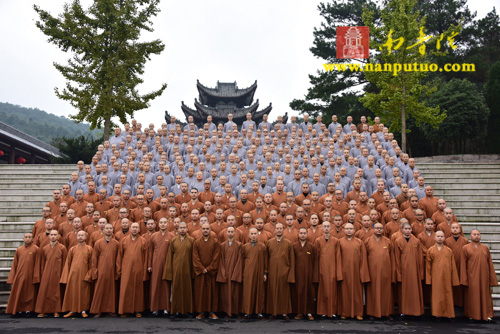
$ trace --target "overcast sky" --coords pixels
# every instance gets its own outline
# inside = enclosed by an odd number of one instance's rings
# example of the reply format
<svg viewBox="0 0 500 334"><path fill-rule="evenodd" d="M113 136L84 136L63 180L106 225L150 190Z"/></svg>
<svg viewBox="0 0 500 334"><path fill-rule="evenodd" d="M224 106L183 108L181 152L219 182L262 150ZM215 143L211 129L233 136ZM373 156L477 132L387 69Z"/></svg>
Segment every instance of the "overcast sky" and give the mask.
<svg viewBox="0 0 500 334"><path fill-rule="evenodd" d="M236 1L224 0L203 0L173 1L161 0L161 11L154 21L155 32L144 36L149 39L160 38L166 45L164 52L147 63L144 77L145 83L138 88L143 93L159 88L162 83L167 83L168 87L163 94L152 102L149 109L136 112L135 118L144 124L152 122L157 126L164 121L164 110L184 120L180 106L182 101L194 109L194 99L198 97L196 86L196 80L209 87L214 87L218 80L222 82L237 82L239 88L248 87L257 79L258 87L254 98L259 100L260 110L272 102L273 110L270 115L271 120L284 113L297 114L289 108L289 102L296 98L302 98L309 87L308 75L322 68L322 60L314 57L309 50L313 42L313 28L320 25L321 18L317 9L318 0L297 1L271 0ZM47 42L47 38L35 26L36 14L33 9L34 0L0 0L0 29L2 36L0 47L0 102L6 102L32 108L38 108L54 114L68 116L76 113L69 103L58 99L53 92L55 87L64 87L65 82L62 76L52 65L53 61L65 64L70 56ZM500 8L500 0L467 1L470 8L478 12L478 18L484 17L493 7ZM54 15L61 13L63 5L67 0L35 1ZM82 5L89 4L90 0L81 0Z"/></svg>

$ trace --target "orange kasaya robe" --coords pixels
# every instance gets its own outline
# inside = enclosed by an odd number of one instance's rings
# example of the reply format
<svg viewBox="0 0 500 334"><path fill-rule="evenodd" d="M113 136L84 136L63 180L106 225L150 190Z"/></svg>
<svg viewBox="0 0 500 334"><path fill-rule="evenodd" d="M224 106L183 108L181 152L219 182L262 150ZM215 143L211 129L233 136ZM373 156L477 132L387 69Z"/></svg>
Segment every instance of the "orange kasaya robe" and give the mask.
<svg viewBox="0 0 500 334"><path fill-rule="evenodd" d="M179 235L170 240L170 246L165 265L162 278L171 282L171 289L172 293L171 298L171 312L184 314L193 312L193 281L194 276L192 255L193 249L194 238L187 235L183 238Z"/></svg>
<svg viewBox="0 0 500 334"><path fill-rule="evenodd" d="M283 237L279 243L275 237L267 242L268 262L267 298L266 308L266 312L273 315L288 314L292 312L291 301L291 294L290 283L295 283L295 260L292 243Z"/></svg>
<svg viewBox="0 0 500 334"><path fill-rule="evenodd" d="M118 314L136 313L144 311L145 307L144 290L143 286L144 282L147 278L147 249L146 240L141 236L137 235L135 239L132 239L132 235L129 234L121 239L117 259L117 274L121 279L120 283L119 306Z"/></svg>
<svg viewBox="0 0 500 334"><path fill-rule="evenodd" d="M377 318L389 316L394 313L394 302L391 283L395 283L395 278L394 273L395 265L393 251L393 243L387 238L382 236L377 242L376 236L370 236L365 242L369 272L370 274L370 281L366 286L366 314Z"/></svg>
<svg viewBox="0 0 500 334"><path fill-rule="evenodd" d="M117 305L116 306L117 296L117 282L116 261L119 249L119 242L112 237L108 243L104 236L95 242L93 250L92 261L92 278L95 283L94 287L94 291L90 313L96 314L99 313L116 313Z"/></svg>
<svg viewBox="0 0 500 334"><path fill-rule="evenodd" d="M217 310L218 293L216 279L219 264L220 250L220 246L216 238L210 236L207 238L203 237L195 241L193 245L193 268L195 276L194 279L193 293L194 299L194 310L197 312L216 312ZM203 273L204 269L208 272Z"/></svg>
<svg viewBox="0 0 500 334"><path fill-rule="evenodd" d="M32 243L28 246L23 245L16 250L10 272L6 282L12 285L8 303L5 313L10 314L15 314L18 312L33 312L35 308L36 297L37 293L37 287L33 284L33 280L35 271L35 263L40 249Z"/></svg>
<svg viewBox="0 0 500 334"><path fill-rule="evenodd" d="M60 282L67 285L66 286L65 294L62 309L65 312L75 312L79 313L90 309L90 294L91 270L92 248L84 243L82 246L78 245L74 246L69 250L65 266L61 278Z"/></svg>
<svg viewBox="0 0 500 334"><path fill-rule="evenodd" d="M346 236L338 241L342 258L342 275L343 279L340 284L339 303L339 314L345 317L350 317L363 316L363 283L370 282L369 270L368 270L366 249L364 243L360 239L353 237L350 241Z"/></svg>
<svg viewBox="0 0 500 334"><path fill-rule="evenodd" d="M268 271L268 259L266 246L259 242L253 243L249 242L243 246L242 252L243 268L243 290L241 312L247 314L260 314L264 312L265 306L265 287L264 276Z"/></svg>
<svg viewBox="0 0 500 334"><path fill-rule="evenodd" d="M148 267L152 268L150 275L150 311L158 311L165 310L170 311L170 282L162 279L166 260L171 240L175 237L173 233L166 231L164 234L160 231L151 234L149 246Z"/></svg>
<svg viewBox="0 0 500 334"><path fill-rule="evenodd" d="M490 287L497 286L498 283L490 252L487 246L481 243L476 247L472 242L462 247L460 283L465 286L464 315L475 320L486 320L494 317L492 298L490 291Z"/></svg>
<svg viewBox="0 0 500 334"><path fill-rule="evenodd" d="M38 271L35 276L34 283L40 283L35 310L36 313L59 313L62 309L62 301L64 293L64 290L60 283L61 276L65 265L68 251L65 246L58 242L57 241L53 247L50 243L42 248L37 261L37 265Z"/></svg>
<svg viewBox="0 0 500 334"><path fill-rule="evenodd" d="M452 250L446 246L443 245L439 250L436 244L427 250L426 259L426 284L431 285L433 293L431 299L431 311L433 316L438 317L455 318L453 296L453 291L452 286L459 286L459 279Z"/></svg>
<svg viewBox="0 0 500 334"><path fill-rule="evenodd" d="M230 245L228 240L221 244L220 249L220 258L219 269L217 275L217 281L219 284L219 309L229 315L238 314L241 308L241 297L243 269L243 264L242 251L243 245L238 241L234 240Z"/></svg>

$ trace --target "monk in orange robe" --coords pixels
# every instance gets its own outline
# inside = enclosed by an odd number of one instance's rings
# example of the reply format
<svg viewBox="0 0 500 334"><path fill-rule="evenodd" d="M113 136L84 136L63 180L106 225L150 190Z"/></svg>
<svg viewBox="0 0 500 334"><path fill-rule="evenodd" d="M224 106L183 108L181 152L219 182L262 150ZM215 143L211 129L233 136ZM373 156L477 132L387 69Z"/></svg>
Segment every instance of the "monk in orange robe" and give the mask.
<svg viewBox="0 0 500 334"><path fill-rule="evenodd" d="M262 319L265 306L265 282L267 281L268 269L268 259L266 246L258 241L258 230L255 228L251 228L249 232L249 242L243 246L242 252L243 262L243 282L242 305L241 309L244 314L244 319L249 319L251 315L256 314L258 319Z"/></svg>
<svg viewBox="0 0 500 334"><path fill-rule="evenodd" d="M292 290L292 304L293 312L297 314L295 319L302 319L305 315L308 320L314 320L312 314L315 313L315 306L314 302L315 298L315 291L313 283L314 267L316 260L316 250L313 244L312 244L307 241L308 231L306 227L300 227L298 231L298 241L293 244L293 247L295 259L295 283Z"/></svg>
<svg viewBox="0 0 500 334"><path fill-rule="evenodd" d="M16 315L21 312L29 313L34 311L37 292L36 286L33 283L35 268L35 264L39 248L33 244L33 233L26 233L23 239L24 245L18 248L15 253L14 258L9 275L7 279L7 284L12 284L12 286L7 307L4 313Z"/></svg>
<svg viewBox="0 0 500 334"><path fill-rule="evenodd" d="M355 231L353 224L347 223L344 227L345 236L339 240L339 245L342 258L342 275L343 279L340 284L339 307L339 312L342 320L348 317L363 320L363 283L370 282L369 269L368 271L366 249L364 243L359 239L354 237Z"/></svg>
<svg viewBox="0 0 500 334"><path fill-rule="evenodd" d="M186 222L180 222L178 226L178 235L171 240L169 252L166 261L162 278L171 282L172 291L171 300L171 312L175 318L180 314L193 313L193 308L192 281L194 277L192 255L194 239L187 234L188 229Z"/></svg>
<svg viewBox="0 0 500 334"><path fill-rule="evenodd" d="M149 246L148 267L148 272L150 272L150 309L155 316L159 315L158 311L162 311L164 315L167 315L170 310L170 282L166 281L162 279L165 264L171 240L174 236L174 234L168 231L168 222L167 218L161 218L158 224L160 230L151 235Z"/></svg>
<svg viewBox="0 0 500 334"><path fill-rule="evenodd" d="M130 234L126 236L121 240L117 258L117 273L120 278L119 313L121 317L125 317L130 313L135 313L136 317L142 317L142 313L145 308L144 291L143 284L147 277L147 249L146 240L139 235L140 231L140 227L138 223L132 223L130 227Z"/></svg>
<svg viewBox="0 0 500 334"><path fill-rule="evenodd" d="M108 313L114 316L116 312L117 290L117 281L116 264L119 248L119 242L113 238L113 225L110 223L105 223L103 230L104 232L104 237L98 239L94 245L92 259L92 278L95 283L94 292L90 313L95 314L93 318L99 318L102 313ZM101 218L98 223L101 224L105 218Z"/></svg>
<svg viewBox="0 0 500 334"><path fill-rule="evenodd" d="M315 244L317 252L314 281L316 283L318 283L317 314L326 317L335 317L338 310L337 282L342 280L342 260L339 245L339 240L331 235L331 223L327 221L322 223L323 235L316 239Z"/></svg>
<svg viewBox="0 0 500 334"><path fill-rule="evenodd" d="M266 307L267 313L271 314L270 319L274 319L278 315L282 315L285 320L289 320L288 314L292 312L290 290L290 283L295 283L295 261L292 243L283 237L283 224L277 223L275 227L275 238L270 239L267 244L268 260L267 300Z"/></svg>
<svg viewBox="0 0 500 334"><path fill-rule="evenodd" d="M412 235L411 225L407 222L402 224L402 232L403 236L396 239L394 245L395 249L396 279L398 283L399 309L400 313L404 315L416 316L420 316L424 313L424 309L422 287L422 281L424 278L424 269L423 248L419 240Z"/></svg>
<svg viewBox="0 0 500 334"><path fill-rule="evenodd" d="M220 257L219 269L217 275L217 281L219 284L220 307L218 308L229 316L236 315L240 312L242 280L243 271L242 244L234 238L235 232L234 226L227 229L228 240L221 244L220 249L221 256Z"/></svg>
<svg viewBox="0 0 500 334"><path fill-rule="evenodd" d="M216 279L219 264L220 250L220 246L216 238L210 235L210 224L207 222L201 226L202 233L202 237L193 243L193 269L195 274L193 290L195 311L200 313L196 319L203 319L208 312L211 319L218 319L214 312L217 312L217 303L218 295Z"/></svg>
<svg viewBox="0 0 500 334"><path fill-rule="evenodd" d="M462 247L469 243L469 242L466 238L462 236L461 228L458 223L452 223L451 230L452 236L445 240L444 244L452 250L456 265L458 273L460 277L461 265ZM457 306L463 307L464 299L464 286L460 285L453 287L454 295L453 294L454 305Z"/></svg>
<svg viewBox="0 0 500 334"><path fill-rule="evenodd" d="M490 288L498 285L497 279L490 252L487 246L481 243L481 235L479 231L475 229L470 232L470 237L471 243L463 246L462 251L460 279L460 283L465 286L464 316L476 320L484 320L491 321L494 315L492 299Z"/></svg>
<svg viewBox="0 0 500 334"><path fill-rule="evenodd" d="M384 226L380 223L375 223L373 231L374 234L365 241L365 245L367 253L367 260L370 277L370 281L366 286L366 314L375 318L387 317L389 321L393 319L390 315L394 313L394 302L391 283L395 283L394 268L393 244L388 238L384 237Z"/></svg>
<svg viewBox="0 0 500 334"><path fill-rule="evenodd" d="M65 294L62 309L62 311L69 312L63 317L68 318L80 313L83 318L87 318L89 314L85 313L90 309L91 268L92 248L86 244L87 233L84 231L78 231L77 236L78 244L69 250L67 260L61 278L60 282L66 285Z"/></svg>
<svg viewBox="0 0 500 334"><path fill-rule="evenodd" d="M426 283L432 286L431 311L433 316L438 317L455 318L453 298L453 291L452 286L459 286L459 279L452 250L444 245L445 236L443 231L436 231L435 236L436 244L427 250L426 259Z"/></svg>
<svg viewBox="0 0 500 334"><path fill-rule="evenodd" d="M49 232L50 243L42 248L38 258L38 262L36 266L39 270L34 279L34 283L40 283L35 309L35 313L39 313L38 317L45 317L47 313L53 313L54 317L58 317L62 307L62 298L64 290L60 284L61 275L66 262L67 250L65 246L58 242L60 235L58 231L54 229Z"/></svg>

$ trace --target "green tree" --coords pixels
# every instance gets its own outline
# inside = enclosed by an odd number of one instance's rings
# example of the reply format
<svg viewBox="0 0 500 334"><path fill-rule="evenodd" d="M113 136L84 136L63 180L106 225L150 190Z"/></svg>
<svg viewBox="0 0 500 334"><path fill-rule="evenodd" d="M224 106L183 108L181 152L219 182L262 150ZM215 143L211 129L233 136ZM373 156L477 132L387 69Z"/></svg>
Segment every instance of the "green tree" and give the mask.
<svg viewBox="0 0 500 334"><path fill-rule="evenodd" d="M495 153L500 153L500 133L498 130L498 126L500 123L500 61L497 61L491 68L489 78L484 90L485 91L486 103L490 110L490 114L488 122L488 145L490 152Z"/></svg>
<svg viewBox="0 0 500 334"><path fill-rule="evenodd" d="M356 120L362 115L372 115L358 100L362 93L360 88L367 83L363 73L347 71L331 71L327 72L322 69L308 76L311 85L303 99L294 99L290 104L291 109L304 113L306 112L314 116L323 115L323 122L330 122L333 114L338 115L340 121L345 122L347 116L352 115ZM319 27L314 29L314 45L310 49L314 56L323 60L328 63L336 63L351 62L351 59L336 59L336 26L363 26L362 16L363 7L367 6L377 13L378 8L374 1L357 0L339 1L333 1L327 3L321 3L317 6L321 16L324 20Z"/></svg>
<svg viewBox="0 0 500 334"><path fill-rule="evenodd" d="M61 91L56 88L55 93L59 98L70 102L80 112L70 117L77 122L88 121L91 125L91 129L104 127L104 139L108 140L112 125L112 117L117 117L124 124L127 116L133 117L134 111L147 108L150 101L161 95L167 86L163 83L160 89L141 95L137 90L137 86L143 82L144 64L155 54L160 54L164 49L164 45L159 39L147 42L140 41L141 31L153 31L151 18L157 15L159 0L94 0L88 9L83 8L78 0L72 2L64 5L63 13L55 17L35 4L34 8L39 16L36 26L49 37L48 41L54 44L64 51L74 53L66 66L54 62L55 67L67 80L66 87Z"/></svg>
<svg viewBox="0 0 500 334"><path fill-rule="evenodd" d="M90 163L92 158L97 150L98 146L103 143L103 136L95 139L90 135L86 137L84 135L74 138L60 137L56 138L52 141L52 145L58 148L60 152L63 156L60 158L56 158L51 161L55 163L68 164L72 164L77 163L80 159L87 163Z"/></svg>
<svg viewBox="0 0 500 334"><path fill-rule="evenodd" d="M464 62L473 63L476 65L476 71L465 74L471 81L481 85L485 84L490 76L490 70L495 62L497 62L500 58L500 18L495 8L483 18L477 21L475 25L471 28L472 32L472 35L469 42L468 49L464 51Z"/></svg>
<svg viewBox="0 0 500 334"><path fill-rule="evenodd" d="M485 137L486 129L485 125L488 123L489 110L485 102L483 95L478 92L476 86L467 79L453 79L443 85L431 96L426 101L429 106L435 107L439 106L442 112L446 111L446 117L437 129L427 124L422 125L422 129L426 137L438 146L438 152L455 154L468 152L471 146L475 147L477 153L478 147L485 147L480 143Z"/></svg>
<svg viewBox="0 0 500 334"><path fill-rule="evenodd" d="M375 13L367 7L363 13L363 19L366 25L370 27L370 46L379 52L376 58L369 60L375 69L379 66L383 67L387 64L394 66L399 63L402 70L398 73L383 71L373 71L365 72L365 77L378 88L378 92L373 93L367 92L360 100L364 105L375 113L385 123L390 123L390 131L401 130L401 147L403 152L407 152L407 130L406 121L409 116L414 118L417 126L426 123L436 126L440 124L446 116L446 112L439 112L439 107L430 107L424 104L423 99L434 92L437 87L431 82L423 82L427 72L418 69L430 65L426 53L426 43L436 42L437 36L425 41L421 40L425 35L425 20L415 8L416 0L389 0L386 7L381 11L381 24L377 26L374 20ZM450 27L444 36L448 36L452 28L456 31L458 27ZM415 64L421 65L417 70L413 65Z"/></svg>

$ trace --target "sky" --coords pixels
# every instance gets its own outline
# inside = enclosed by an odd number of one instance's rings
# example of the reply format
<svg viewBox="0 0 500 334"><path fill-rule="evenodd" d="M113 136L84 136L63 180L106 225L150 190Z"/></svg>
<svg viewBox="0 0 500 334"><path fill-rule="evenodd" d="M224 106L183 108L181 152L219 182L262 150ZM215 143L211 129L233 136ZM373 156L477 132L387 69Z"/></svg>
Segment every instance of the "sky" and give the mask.
<svg viewBox="0 0 500 334"><path fill-rule="evenodd" d="M159 55L154 55L146 65L143 77L144 81L137 89L143 94L158 89L163 82L169 85L164 93L153 101L148 109L135 112L134 118L144 124L154 123L157 127L163 122L165 110L181 119L185 119L180 107L182 101L194 109L194 99L198 97L196 80L209 87L215 87L218 82L237 82L238 88L245 88L257 81L258 85L254 99L259 99L259 110L272 103L273 109L269 118L274 121L278 115L297 115L288 105L294 98L303 98L310 86L308 76L323 68L323 60L314 57L309 49L313 44L313 29L321 25L322 19L317 8L320 0L297 1L271 0L238 1L222 0L203 0L173 1L161 0L160 5L161 12L153 20L154 32L142 35L145 40L162 39L166 49ZM53 62L64 64L72 56L61 51L54 45L47 42L47 38L35 25L38 16L33 9L34 2L53 15L61 14L63 6L68 0L35 1L31 0L0 0L0 29L3 33L0 49L0 102L6 102L30 108L37 108L56 115L67 116L78 113L68 102L60 100L54 94L54 87L63 88L65 84L64 77L53 67ZM500 10L500 0L479 1L468 1L469 8L477 13L477 19L482 18L494 7ZM87 6L91 0L81 0L82 5Z"/></svg>

